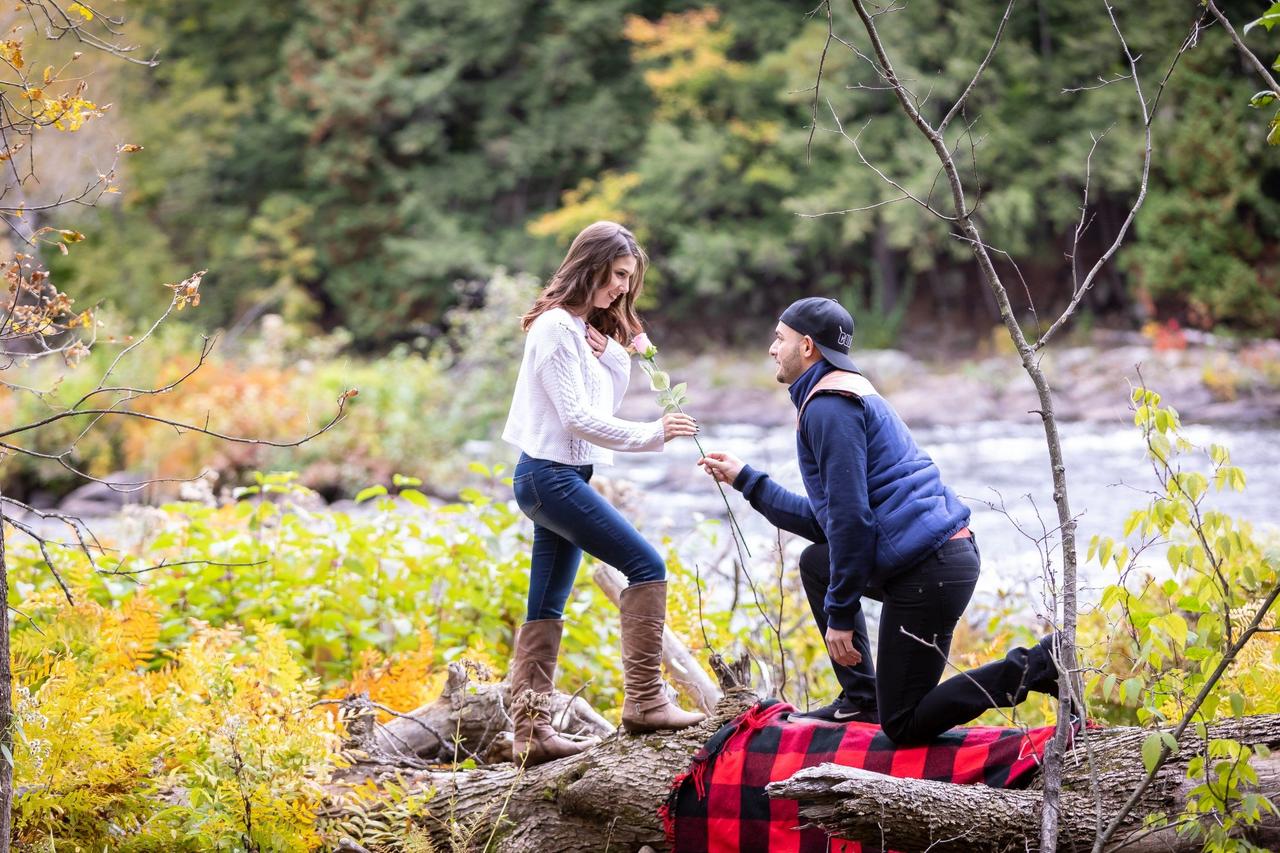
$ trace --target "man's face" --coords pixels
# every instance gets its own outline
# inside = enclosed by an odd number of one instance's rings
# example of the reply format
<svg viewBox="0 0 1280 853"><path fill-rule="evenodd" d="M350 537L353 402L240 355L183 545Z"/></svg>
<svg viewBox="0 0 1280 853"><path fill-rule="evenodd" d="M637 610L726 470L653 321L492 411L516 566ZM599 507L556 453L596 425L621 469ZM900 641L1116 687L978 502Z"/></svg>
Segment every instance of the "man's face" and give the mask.
<svg viewBox="0 0 1280 853"><path fill-rule="evenodd" d="M776 378L779 383L789 385L796 381L819 357L816 348L808 337L801 334L780 321L776 326L774 340L768 353L777 366Z"/></svg>

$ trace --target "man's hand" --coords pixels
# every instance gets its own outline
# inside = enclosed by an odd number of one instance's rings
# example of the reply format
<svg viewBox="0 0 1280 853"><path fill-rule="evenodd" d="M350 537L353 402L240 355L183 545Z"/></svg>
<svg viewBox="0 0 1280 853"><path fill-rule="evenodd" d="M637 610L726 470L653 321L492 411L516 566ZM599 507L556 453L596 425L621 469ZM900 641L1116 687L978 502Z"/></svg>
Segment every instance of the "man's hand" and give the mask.
<svg viewBox="0 0 1280 853"><path fill-rule="evenodd" d="M608 340L606 336L592 326L588 325L586 331L586 338L589 346L595 356L599 358L603 355L607 348Z"/></svg>
<svg viewBox="0 0 1280 853"><path fill-rule="evenodd" d="M857 666L863 658L853 644L854 631L850 630L840 630L829 627L826 632L825 640L831 658L837 663L849 666Z"/></svg>
<svg viewBox="0 0 1280 853"><path fill-rule="evenodd" d="M719 452L711 452L696 463L701 466L715 479L720 482L732 486L744 466L743 462L731 454Z"/></svg>

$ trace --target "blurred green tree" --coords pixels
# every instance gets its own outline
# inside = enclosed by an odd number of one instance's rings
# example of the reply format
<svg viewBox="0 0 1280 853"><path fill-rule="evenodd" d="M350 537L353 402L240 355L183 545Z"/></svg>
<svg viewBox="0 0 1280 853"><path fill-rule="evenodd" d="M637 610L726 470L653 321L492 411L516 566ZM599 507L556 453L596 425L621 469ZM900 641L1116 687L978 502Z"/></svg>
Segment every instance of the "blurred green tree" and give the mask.
<svg viewBox="0 0 1280 853"><path fill-rule="evenodd" d="M878 88L874 68L844 51L832 51L816 104L812 84L828 21L777 0L713 5L663 0L440 2L197 3L193 0L140 0L145 38L164 46L159 73L128 82L122 103L132 137L149 148L120 206L85 215L89 245L53 270L76 291L137 308L141 281L177 277L197 262L211 266L206 305L211 320L240 329L268 310L302 321L348 326L365 348L439 332L464 280L485 280L497 266L546 276L567 239L588 221L608 215L628 222L655 257L649 312L674 318L721 312L765 316L797 294L838 294L859 310L870 343L892 343L906 317L984 328L989 318L968 252L938 223L923 224L834 132L837 117L871 163L923 198L938 189L928 150L894 131L892 96ZM1016 5L1001 50L950 136L982 174L980 218L1000 228L1040 310L1066 298L1070 248L1082 197L1081 166L1100 135L1091 163L1091 217L1082 253L1085 263L1111 241L1137 183L1140 141L1124 87L1102 84L1126 73L1101 6L1056 6L1042 1ZM1159 148L1149 204L1125 258L1089 293L1087 309L1125 321L1152 308L1196 322L1274 330L1277 220L1268 202L1280 177L1273 158L1237 156L1265 139L1270 111L1241 107L1257 87L1219 29L1209 28L1162 100L1172 144ZM995 0L960 5L912 4L885 18L884 33L927 111L938 111L965 86L1005 5ZM1125 9L1135 46L1152 63L1162 62L1197 8L1143 1ZM1232 0L1223 11L1242 23L1266 10L1248 0ZM853 40L849 11L834 3L832 27ZM128 265L107 263L118 240L132 246ZM1262 47L1270 34L1260 25L1247 37Z"/></svg>

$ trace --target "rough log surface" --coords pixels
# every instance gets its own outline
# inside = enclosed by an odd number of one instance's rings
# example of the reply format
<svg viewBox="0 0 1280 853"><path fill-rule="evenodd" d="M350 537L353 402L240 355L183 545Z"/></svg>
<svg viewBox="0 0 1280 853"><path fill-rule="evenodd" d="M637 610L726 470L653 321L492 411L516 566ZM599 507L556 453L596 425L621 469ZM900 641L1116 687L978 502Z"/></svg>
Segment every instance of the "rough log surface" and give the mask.
<svg viewBox="0 0 1280 853"><path fill-rule="evenodd" d="M716 659L711 662L725 694L706 723L684 731L635 736L608 730L602 742L577 756L526 769L510 764L510 727L504 712L504 685L467 685L466 672L459 667L433 713L449 712L439 730L447 742L456 731L465 749L474 752L482 764L498 755L504 762L456 772L448 767L430 767L418 756L387 750L368 714L349 729L354 764L342 773L346 783L393 780L407 791L434 792L420 820L438 850L576 851L666 849L657 811L675 778L711 733L759 699L749 688L749 660L730 667ZM887 849L936 852L1037 851L1041 793L1035 789L1012 791L904 779L824 764L769 787L772 795L801 799L801 815L836 836L864 839ZM1097 828L1097 803L1109 817L1145 775L1140 756L1148 729L1118 728L1089 731L1067 757L1059 851L1088 849ZM1153 812L1179 813L1188 791L1184 768L1198 747L1190 743L1161 773L1109 850L1142 853L1197 851L1200 846L1176 835L1176 828L1143 830L1142 817ZM1232 720L1210 727L1209 736L1271 746L1278 754L1254 762L1261 793L1280 800L1280 714ZM1259 826L1251 841L1280 850L1280 820ZM589 709L574 726L609 726ZM435 757L456 764L451 745ZM398 719L394 730L405 732L416 724Z"/></svg>
<svg viewBox="0 0 1280 853"><path fill-rule="evenodd" d="M888 849L943 852L1037 850L1041 795L1038 790L1010 791L899 778L828 764L799 772L789 780L769 786L770 795L801 800L801 815L834 835L880 841ZM1140 757L1142 743L1151 731L1132 727L1088 731L1089 747L1081 742L1067 755L1058 851L1088 849L1098 828L1098 805L1109 819L1146 774ZM1180 813L1187 794L1186 764L1196 750L1190 745L1163 769L1139 807L1109 849L1141 853L1148 851L1198 851L1201 845L1177 836L1175 829L1143 830L1142 817L1153 812ZM1280 715L1266 715L1225 722L1209 728L1210 738L1233 738L1247 743L1280 747ZM1273 797L1280 793L1280 757L1253 761L1261 792ZM1271 820L1258 827L1253 842L1274 847L1280 845L1280 821ZM1098 785L1091 778L1086 748L1091 748Z"/></svg>
<svg viewBox="0 0 1280 853"><path fill-rule="evenodd" d="M571 853L606 850L633 851L647 845L662 850L666 845L657 812L676 776L686 769L694 753L719 727L758 700L756 694L738 685L746 682L746 666L717 667L726 694L707 721L687 730L636 736L617 731L582 754L526 769L509 763L463 771L418 768L380 756L367 756L342 773L341 781L358 784L366 780L394 780L409 791L435 791L420 822L427 828L437 849L485 849L492 828L498 825L492 849L509 853L556 850Z"/></svg>

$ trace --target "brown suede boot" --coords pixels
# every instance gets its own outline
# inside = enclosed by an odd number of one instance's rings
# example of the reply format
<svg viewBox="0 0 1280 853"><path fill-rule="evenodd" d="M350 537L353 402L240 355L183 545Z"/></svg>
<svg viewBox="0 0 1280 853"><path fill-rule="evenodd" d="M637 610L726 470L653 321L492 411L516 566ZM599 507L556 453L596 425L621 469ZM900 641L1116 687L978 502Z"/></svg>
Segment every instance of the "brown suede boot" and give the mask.
<svg viewBox="0 0 1280 853"><path fill-rule="evenodd" d="M554 677L563 627L563 619L545 619L526 622L519 630L510 678L514 738L513 759L515 763L530 766L582 752L597 741L574 742L561 737L550 724Z"/></svg>
<svg viewBox="0 0 1280 853"><path fill-rule="evenodd" d="M669 701L661 676L662 638L665 619L667 582L655 581L636 584L623 589L620 596L621 632L625 696L622 714L622 727L632 733L686 728L704 720L704 713L684 711Z"/></svg>

